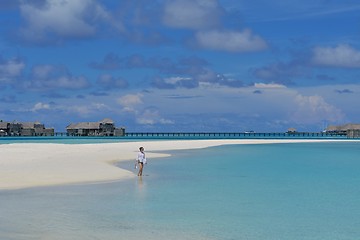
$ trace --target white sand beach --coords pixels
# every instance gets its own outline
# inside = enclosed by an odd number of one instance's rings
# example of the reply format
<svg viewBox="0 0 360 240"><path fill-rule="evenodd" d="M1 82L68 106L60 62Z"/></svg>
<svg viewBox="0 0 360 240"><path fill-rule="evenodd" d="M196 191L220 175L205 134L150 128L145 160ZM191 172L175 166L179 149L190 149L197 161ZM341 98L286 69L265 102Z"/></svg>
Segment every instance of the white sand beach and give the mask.
<svg viewBox="0 0 360 240"><path fill-rule="evenodd" d="M115 162L134 160L136 156L139 146L145 147L147 158L152 160L161 157L169 156L165 154L156 151L167 151L187 149L195 149L228 144L259 144L282 143L316 142L333 141L338 140L277 140L248 140L240 139L238 140L180 140L158 141L131 142L115 143L89 144L64 144L28 143L6 144L0 145L0 190L20 189L25 188L66 184L87 183L92 183L118 180L132 178L136 177L137 173L122 169L114 165Z"/></svg>

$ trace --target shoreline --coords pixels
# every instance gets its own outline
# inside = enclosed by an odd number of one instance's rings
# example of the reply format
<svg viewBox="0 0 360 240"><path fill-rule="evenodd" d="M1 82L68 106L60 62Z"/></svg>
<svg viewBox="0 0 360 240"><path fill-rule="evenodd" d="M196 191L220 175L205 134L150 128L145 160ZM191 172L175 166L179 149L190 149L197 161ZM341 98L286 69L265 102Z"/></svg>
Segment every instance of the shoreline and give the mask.
<svg viewBox="0 0 360 240"><path fill-rule="evenodd" d="M115 166L115 163L125 161L135 160L139 146L144 146L148 159L152 160L158 158L171 156L170 154L158 153L162 151L182 150L199 149L223 145L246 144L272 144L295 143L330 142L359 142L360 140L315 139L223 139L214 139L208 140L206 139L202 140L162 140L113 143L87 144L69 144L47 143L13 143L0 145L0 190L11 190L38 187L75 184L92 183L115 181L137 177L135 171L129 171Z"/></svg>

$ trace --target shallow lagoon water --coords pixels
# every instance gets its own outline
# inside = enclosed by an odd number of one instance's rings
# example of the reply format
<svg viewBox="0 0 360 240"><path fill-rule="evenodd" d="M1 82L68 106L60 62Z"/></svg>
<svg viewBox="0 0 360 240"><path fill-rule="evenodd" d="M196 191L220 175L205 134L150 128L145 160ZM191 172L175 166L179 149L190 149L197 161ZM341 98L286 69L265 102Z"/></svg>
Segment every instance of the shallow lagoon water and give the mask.
<svg viewBox="0 0 360 240"><path fill-rule="evenodd" d="M136 178L131 180L107 183L39 188L11 191L0 191L0 239L18 240L47 239L63 240L74 239L165 239L214 239L218 240L247 239L360 239L360 158L360 142L339 142L337 143L307 143L244 145L223 146L197 150L171 152L174 156L163 159L150 159L144 171L145 175L142 179ZM132 170L133 162L118 165Z"/></svg>

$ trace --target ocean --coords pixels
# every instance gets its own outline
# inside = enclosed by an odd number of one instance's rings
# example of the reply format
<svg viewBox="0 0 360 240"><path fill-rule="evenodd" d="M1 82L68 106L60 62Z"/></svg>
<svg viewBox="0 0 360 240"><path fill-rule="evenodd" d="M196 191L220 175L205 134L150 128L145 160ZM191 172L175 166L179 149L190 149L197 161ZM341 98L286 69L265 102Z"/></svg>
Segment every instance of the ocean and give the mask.
<svg viewBox="0 0 360 240"><path fill-rule="evenodd" d="M360 239L360 142L324 142L317 143L262 144L254 145L231 145L192 150L173 151L171 157L158 159L149 159L144 171L145 176L129 180L106 183L34 188L21 190L0 191L0 239L13 240L32 240L45 239L49 240L96 239L108 240L119 239L162 239L257 240L352 239ZM118 166L134 171L132 162L123 162Z"/></svg>

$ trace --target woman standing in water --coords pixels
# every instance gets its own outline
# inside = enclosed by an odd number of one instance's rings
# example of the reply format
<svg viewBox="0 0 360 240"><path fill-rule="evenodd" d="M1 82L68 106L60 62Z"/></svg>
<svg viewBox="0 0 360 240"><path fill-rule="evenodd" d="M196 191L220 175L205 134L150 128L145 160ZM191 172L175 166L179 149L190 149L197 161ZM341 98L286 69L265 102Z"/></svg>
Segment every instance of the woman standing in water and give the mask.
<svg viewBox="0 0 360 240"><path fill-rule="evenodd" d="M143 165L146 164L146 159L144 149L145 148L141 147L139 148L140 152L138 154L137 158L137 162L139 166L138 176L142 176L143 169Z"/></svg>

